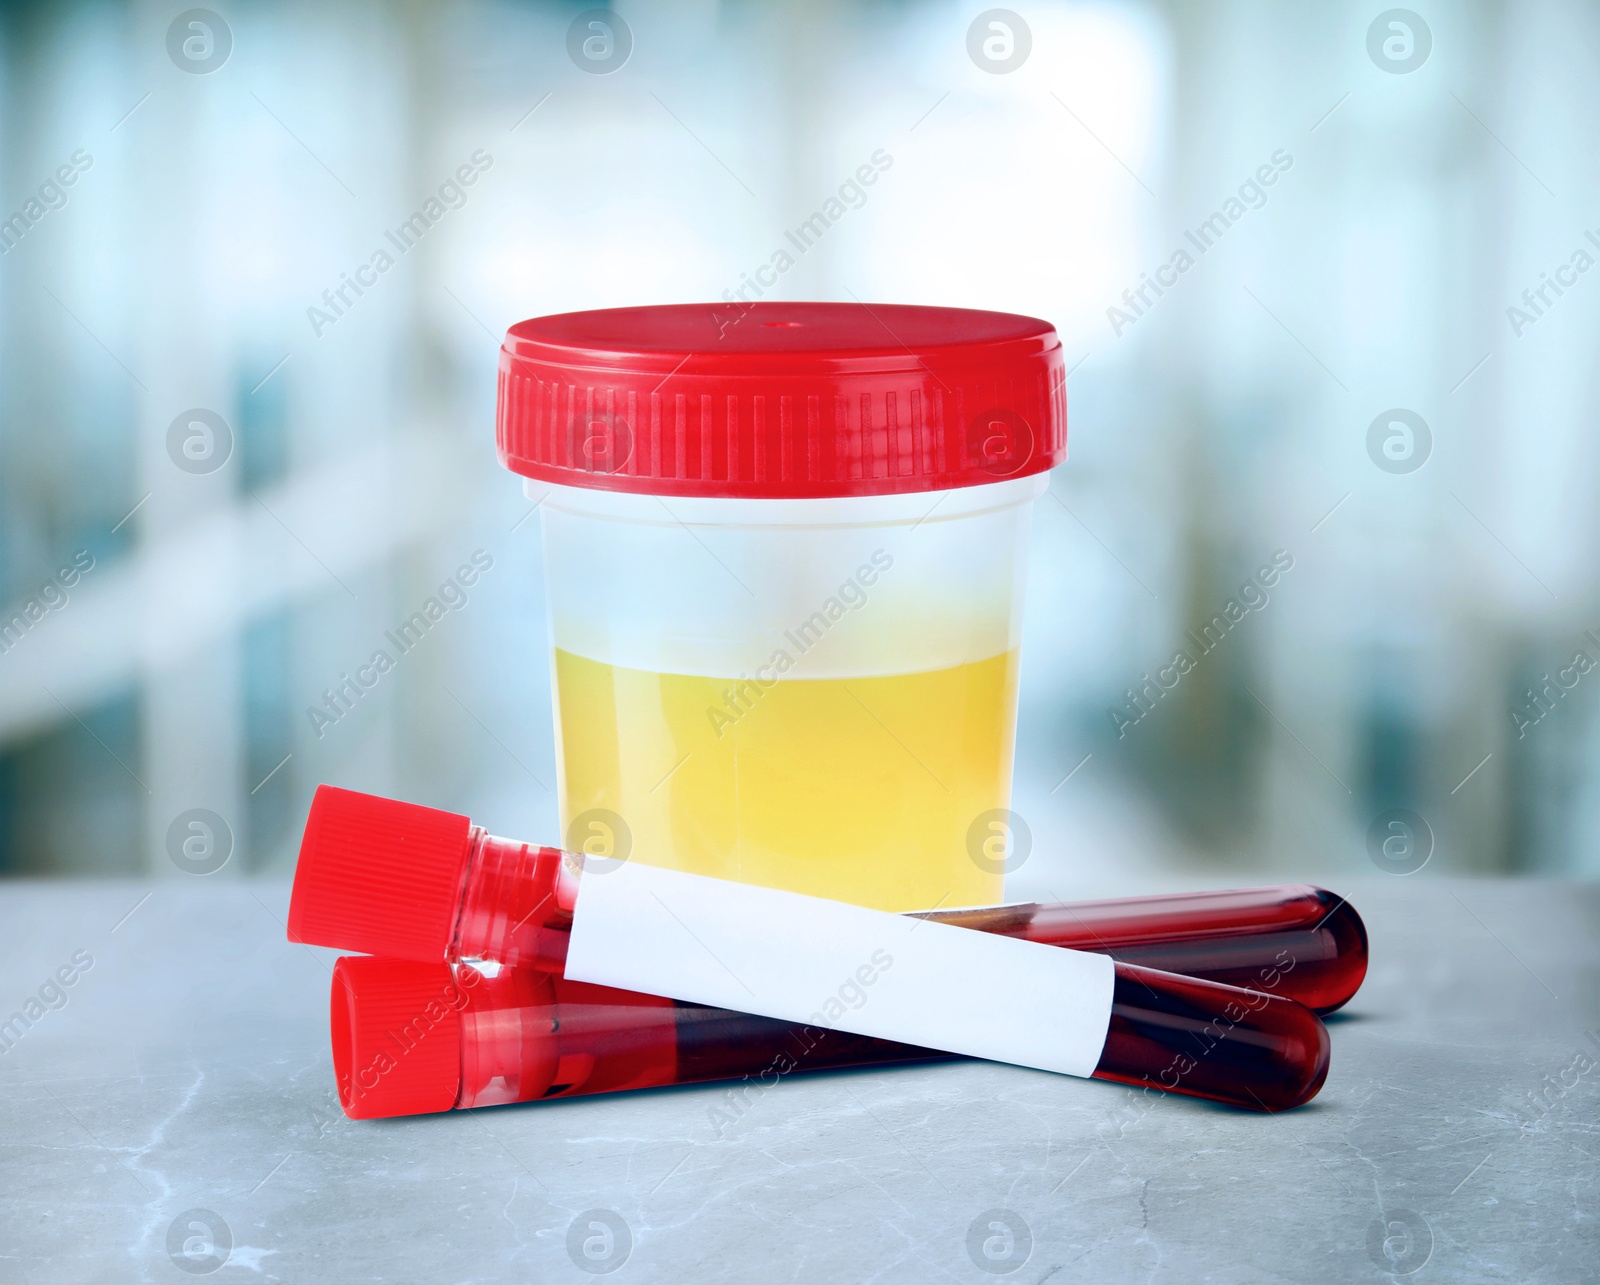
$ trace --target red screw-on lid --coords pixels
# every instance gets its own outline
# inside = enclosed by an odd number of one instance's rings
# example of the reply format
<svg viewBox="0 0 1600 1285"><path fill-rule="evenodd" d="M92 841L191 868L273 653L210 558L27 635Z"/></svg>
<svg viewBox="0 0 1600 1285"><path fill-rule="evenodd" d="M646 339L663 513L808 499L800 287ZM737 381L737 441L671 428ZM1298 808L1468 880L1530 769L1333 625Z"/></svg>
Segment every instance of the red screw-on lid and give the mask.
<svg viewBox="0 0 1600 1285"><path fill-rule="evenodd" d="M917 492L983 484L1045 471L1066 458L1066 409L1061 345L1049 322L988 311L898 305L771 302L640 307L563 314L526 320L510 328L501 351L497 421L499 459L516 473L558 484L649 494L743 498L797 498Z"/></svg>
<svg viewBox="0 0 1600 1285"><path fill-rule="evenodd" d="M472 828L469 817L321 784L316 791L303 836L291 898L287 927L290 941L416 960L443 960L450 945L461 903Z"/></svg>
<svg viewBox="0 0 1600 1285"><path fill-rule="evenodd" d="M337 960L330 995L330 1032L339 1101L350 1119L367 1119L447 1111L456 1104L461 1083L461 1010L468 1005L468 995L446 964L356 956Z"/></svg>

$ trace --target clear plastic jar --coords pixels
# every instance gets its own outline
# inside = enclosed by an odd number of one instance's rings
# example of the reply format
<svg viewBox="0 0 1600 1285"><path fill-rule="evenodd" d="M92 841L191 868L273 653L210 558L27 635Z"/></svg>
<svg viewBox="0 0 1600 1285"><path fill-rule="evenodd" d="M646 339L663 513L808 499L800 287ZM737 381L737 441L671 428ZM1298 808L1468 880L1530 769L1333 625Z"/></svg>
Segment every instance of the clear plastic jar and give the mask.
<svg viewBox="0 0 1600 1285"><path fill-rule="evenodd" d="M1032 502L1065 449L1059 346L1049 325L1032 319L945 309L775 303L750 307L732 323L708 307L634 309L537 319L512 328L502 355L500 449L541 509L550 618L563 841L570 847L892 910L998 902L1013 754L1025 559Z"/></svg>

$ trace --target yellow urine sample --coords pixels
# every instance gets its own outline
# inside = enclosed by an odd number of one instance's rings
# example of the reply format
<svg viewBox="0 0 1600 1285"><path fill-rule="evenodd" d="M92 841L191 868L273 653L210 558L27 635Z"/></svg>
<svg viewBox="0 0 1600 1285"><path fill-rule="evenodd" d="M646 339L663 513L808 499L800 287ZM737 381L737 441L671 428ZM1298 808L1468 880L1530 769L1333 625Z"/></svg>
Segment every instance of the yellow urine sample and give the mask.
<svg viewBox="0 0 1600 1285"><path fill-rule="evenodd" d="M979 868L968 852L968 833L981 813L1010 805L1018 658L1015 649L986 659L926 672L851 678L781 678L769 683L624 668L556 649L555 676L563 833L578 820L568 843L604 855L586 841L584 814L598 808L618 815L629 829L630 860L894 911L996 903L1002 899L1002 876ZM591 833L605 837L603 820Z"/></svg>

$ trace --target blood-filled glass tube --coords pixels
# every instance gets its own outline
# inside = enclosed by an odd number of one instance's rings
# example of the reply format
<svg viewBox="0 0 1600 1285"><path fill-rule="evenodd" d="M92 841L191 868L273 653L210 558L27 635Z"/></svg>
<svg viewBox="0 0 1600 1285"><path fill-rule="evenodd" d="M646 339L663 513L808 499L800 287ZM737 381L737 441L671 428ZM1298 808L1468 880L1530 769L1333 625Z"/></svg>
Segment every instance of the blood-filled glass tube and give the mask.
<svg viewBox="0 0 1600 1285"><path fill-rule="evenodd" d="M1324 1015L1338 1009L1357 993L1369 964L1367 933L1358 913L1344 898L1310 884L1263 887L1051 904L1036 903L921 913L927 919L1042 943L1108 954L1118 961L1288 996Z"/></svg>
<svg viewBox="0 0 1600 1285"><path fill-rule="evenodd" d="M338 960L331 993L330 1027L340 1102L351 1118L375 1118L714 1080L738 1080L735 1103L795 1072L947 1059L950 1055L898 1043L580 983L538 968L501 968L491 973L469 964L425 963L367 956ZM1289 1109L1313 1098L1327 1074L1328 1034L1315 1014L1294 1000L1118 963L1108 1034L1094 1077L1261 1110Z"/></svg>
<svg viewBox="0 0 1600 1285"><path fill-rule="evenodd" d="M464 816L324 785L317 790L302 843L288 922L290 940L425 962L471 959L560 973L579 882L567 853L490 835ZM1359 916L1345 900L1310 884L1097 901L922 912L929 919L1027 940L1103 953L1121 962L1271 993L1327 1013L1341 1006L1357 991L1367 969L1367 935Z"/></svg>

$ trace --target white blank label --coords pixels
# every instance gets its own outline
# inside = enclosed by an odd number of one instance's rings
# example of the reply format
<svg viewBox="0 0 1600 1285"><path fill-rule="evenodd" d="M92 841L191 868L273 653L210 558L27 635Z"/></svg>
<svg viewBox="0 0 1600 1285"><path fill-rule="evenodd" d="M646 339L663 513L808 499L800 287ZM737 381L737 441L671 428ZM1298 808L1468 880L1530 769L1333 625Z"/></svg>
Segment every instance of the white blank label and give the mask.
<svg viewBox="0 0 1600 1285"><path fill-rule="evenodd" d="M1111 1010L1115 963L1107 956L1040 944L768 888L673 871L630 861L617 867L587 871L580 883L565 973L567 978L1056 1072L1089 1077L1101 1057Z"/></svg>

